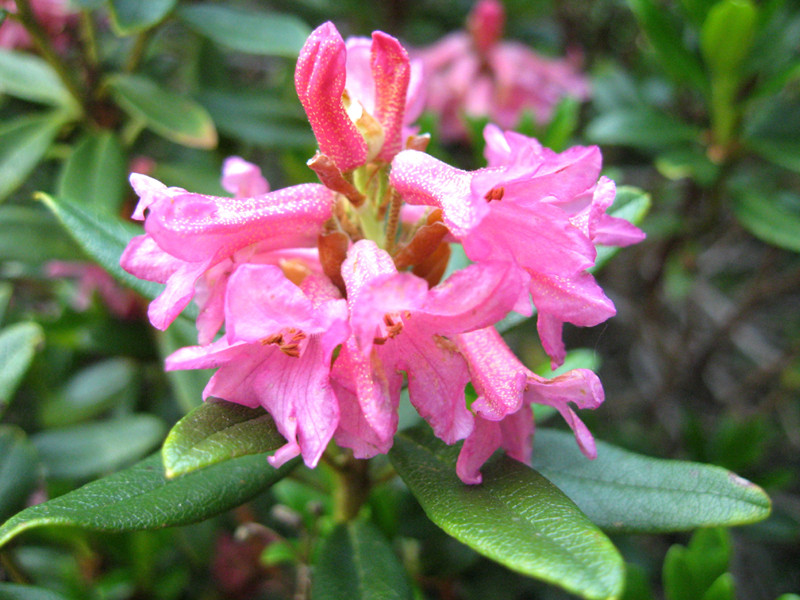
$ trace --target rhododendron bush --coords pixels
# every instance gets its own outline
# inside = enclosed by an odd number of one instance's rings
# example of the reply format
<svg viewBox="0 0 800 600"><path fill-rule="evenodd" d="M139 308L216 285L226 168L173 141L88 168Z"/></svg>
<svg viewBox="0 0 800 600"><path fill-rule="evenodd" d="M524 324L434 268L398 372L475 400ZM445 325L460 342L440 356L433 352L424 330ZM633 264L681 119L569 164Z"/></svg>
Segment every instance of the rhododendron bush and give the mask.
<svg viewBox="0 0 800 600"><path fill-rule="evenodd" d="M706 528L665 555L663 588L668 600L734 598L728 527L761 521L772 505L762 488L725 467L753 473L752 464L683 452L721 465L675 460L674 393L692 394L685 372L709 366L717 342L734 329L723 321L698 353L687 329L681 349L697 363L665 359L665 366L613 317L668 346L675 336L651 325L664 312L657 302L681 296L674 275L722 212L688 219L686 232L664 219L645 236L652 197L628 181L655 185L653 176L629 175L621 146L640 135L634 118L596 112L585 136L581 126L593 94L607 105L617 84L581 70L593 57L570 37L566 59L533 51L530 36L498 0L481 0L436 37L416 30L436 21L421 8L395 4L376 31L340 6L331 22L318 3L278 10L245 3L183 3L176 0L53 3L9 2L0 31L0 115L0 198L4 284L0 291L0 449L0 598L557 598L562 590L584 598L649 598L646 539L641 536ZM720 31L737 26L744 41L755 37L755 7L744 0L721 0L707 13L692 15L703 31L699 51L708 73L709 131L692 139L711 168L696 161L676 175L677 147L655 161L666 177L689 177L698 195L723 212L730 168L741 154L735 52ZM647 0L631 6L658 51L701 60L662 45L667 27ZM609 386L598 375L604 344L631 345L630 371L611 370ZM617 415L647 390L651 376L665 402L637 421ZM689 124L657 126L640 115L638 126L677 145ZM521 11L520 23L572 24L566 8L554 16ZM769 238L759 217L744 216L744 227ZM734 426L728 433L730 449L750 444ZM594 144L619 132L609 152ZM622 281L645 281L635 294ZM618 445L594 439L602 431Z"/></svg>

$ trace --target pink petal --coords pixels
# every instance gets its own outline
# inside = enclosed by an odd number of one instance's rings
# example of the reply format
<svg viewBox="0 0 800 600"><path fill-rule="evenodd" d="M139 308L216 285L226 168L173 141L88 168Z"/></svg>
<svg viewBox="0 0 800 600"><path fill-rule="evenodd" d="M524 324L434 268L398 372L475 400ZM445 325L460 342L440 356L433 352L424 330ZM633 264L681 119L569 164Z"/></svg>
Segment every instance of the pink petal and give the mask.
<svg viewBox="0 0 800 600"><path fill-rule="evenodd" d="M477 417L475 421L475 426L471 434L466 439L460 451L456 465L456 472L459 478L466 484L481 484L482 478L479 469L501 445L501 432L498 423Z"/></svg>
<svg viewBox="0 0 800 600"><path fill-rule="evenodd" d="M261 169L257 166L237 156L233 156L226 159L223 164L222 176L221 183L223 188L237 198L242 198L260 195L269 192L269 184L262 174Z"/></svg>
<svg viewBox="0 0 800 600"><path fill-rule="evenodd" d="M166 283L170 276L176 272L185 262L175 258L161 249L149 235L145 234L133 238L125 249L120 259L120 266L125 270L140 279L162 283Z"/></svg>
<svg viewBox="0 0 800 600"><path fill-rule="evenodd" d="M566 356L566 349L563 340L563 321L549 313L543 312L539 312L537 316L537 329L543 348L548 356L551 357L551 368L555 369L562 365Z"/></svg>
<svg viewBox="0 0 800 600"><path fill-rule="evenodd" d="M396 39L380 31L373 32L371 65L375 84L375 116L383 126L385 142L377 158L389 162L400 151L403 143L401 137L410 77L410 64L408 54Z"/></svg>
<svg viewBox="0 0 800 600"><path fill-rule="evenodd" d="M194 294L194 287L197 280L211 265L211 260L196 263L183 263L169 278L165 288L159 296L151 302L148 308L148 316L152 325L158 329L165 330L191 301Z"/></svg>
<svg viewBox="0 0 800 600"><path fill-rule="evenodd" d="M616 312L613 304L605 295L590 273L583 272L569 277L532 273L530 287L534 304L540 313L547 313L562 321L581 326L594 326L613 316Z"/></svg>
<svg viewBox="0 0 800 600"><path fill-rule="evenodd" d="M176 194L185 191L178 188L170 188L155 179L143 174L136 173L132 173L129 179L130 183L137 195L140 199L134 212L132 218L138 220L145 220L145 210L154 204L164 200L168 201Z"/></svg>
<svg viewBox="0 0 800 600"><path fill-rule="evenodd" d="M367 144L345 111L342 100L346 79L346 50L344 42L333 24L326 22L313 31L301 50L295 73L296 89L318 142L320 152L330 157L342 172L347 172L363 164L367 155Z"/></svg>

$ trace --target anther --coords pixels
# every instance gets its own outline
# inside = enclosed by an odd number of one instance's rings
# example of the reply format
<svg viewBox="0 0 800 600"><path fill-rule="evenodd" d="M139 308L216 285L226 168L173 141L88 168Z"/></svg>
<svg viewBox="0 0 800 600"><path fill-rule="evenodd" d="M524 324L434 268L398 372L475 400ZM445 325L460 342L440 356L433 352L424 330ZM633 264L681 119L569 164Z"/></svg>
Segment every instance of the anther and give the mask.
<svg viewBox="0 0 800 600"><path fill-rule="evenodd" d="M492 188L484 197L487 202L496 201L501 201L504 195L504 188L501 186L497 186L499 187Z"/></svg>

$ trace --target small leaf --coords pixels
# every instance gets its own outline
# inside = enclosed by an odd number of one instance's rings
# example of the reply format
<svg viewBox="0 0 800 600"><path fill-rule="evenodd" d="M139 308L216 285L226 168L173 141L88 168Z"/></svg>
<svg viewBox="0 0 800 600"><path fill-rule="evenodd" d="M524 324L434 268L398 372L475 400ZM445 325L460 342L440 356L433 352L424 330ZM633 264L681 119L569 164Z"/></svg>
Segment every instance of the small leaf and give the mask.
<svg viewBox="0 0 800 600"><path fill-rule="evenodd" d="M119 141L112 131L87 134L76 146L62 168L57 187L57 195L71 199L94 211L117 215L125 192L128 188L127 180L128 168L127 158Z"/></svg>
<svg viewBox="0 0 800 600"><path fill-rule="evenodd" d="M0 201L2 201L22 184L47 152L64 124L72 119L66 112L55 112L43 115L25 116L3 124L0 128Z"/></svg>
<svg viewBox="0 0 800 600"><path fill-rule="evenodd" d="M194 410L176 424L169 433L162 450L166 476L171 479L211 465L245 455L273 452L286 443L271 418L262 408L254 409L224 401L210 400Z"/></svg>
<svg viewBox="0 0 800 600"><path fill-rule="evenodd" d="M596 144L623 145L652 150L699 141L701 134L700 129L685 123L663 112L637 106L616 110L602 114L589 123L586 130L586 135L589 140Z"/></svg>
<svg viewBox="0 0 800 600"><path fill-rule="evenodd" d="M0 583L0 597L4 600L68 600L65 596L45 588L11 583Z"/></svg>
<svg viewBox="0 0 800 600"><path fill-rule="evenodd" d="M411 600L413 596L403 568L391 547L378 530L370 522L355 521L337 526L320 548L318 561L315 565L312 586L312 600Z"/></svg>
<svg viewBox="0 0 800 600"><path fill-rule="evenodd" d="M733 208L736 218L750 233L765 242L793 252L800 252L800 199L786 193L760 194L748 190L734 196Z"/></svg>
<svg viewBox="0 0 800 600"><path fill-rule="evenodd" d="M0 425L0 522L4 520L22 505L35 486L37 479L37 461L35 449L26 437L23 431L14 426Z"/></svg>
<svg viewBox="0 0 800 600"><path fill-rule="evenodd" d="M271 12L206 3L181 6L178 12L179 17L190 27L200 34L219 44L241 52L253 54L296 57L311 32L305 24L294 16Z"/></svg>
<svg viewBox="0 0 800 600"><path fill-rule="evenodd" d="M117 418L109 421L97 422L48 430L38 433L31 438L47 471L47 476L55 478L83 479L100 474L113 471L140 458L155 447L163 438L165 427L162 421L153 415L141 414Z"/></svg>
<svg viewBox="0 0 800 600"><path fill-rule="evenodd" d="M66 107L73 111L77 112L74 101L55 72L45 61L34 54L5 49L0 49L0 94L5 94L34 102Z"/></svg>
<svg viewBox="0 0 800 600"><path fill-rule="evenodd" d="M626 451L598 441L598 458L590 462L580 453L571 434L540 429L536 431L533 466L566 493L594 523L608 531L641 532L662 532L687 530L699 527L721 525L729 526L754 522L766 518L770 512L770 500L759 487L722 468L690 462L649 458Z"/></svg>
<svg viewBox="0 0 800 600"><path fill-rule="evenodd" d="M42 424L47 428L71 425L99 415L113 406L124 392L131 388L134 383L135 369L130 360L115 358L96 363L80 371L70 379L58 393L46 399L41 409L39 417Z"/></svg>
<svg viewBox="0 0 800 600"><path fill-rule="evenodd" d="M668 600L694 600L703 590L696 590L687 566L687 561L686 556L687 552L685 547L676 544L670 547L667 552L664 560L662 577L665 595Z"/></svg>
<svg viewBox="0 0 800 600"><path fill-rule="evenodd" d="M107 82L115 99L124 110L135 119L139 119L155 132L176 143L191 147L207 149L214 148L217 143L217 134L213 122L205 109L194 101L184 96L163 88L151 80L141 75L117 74L110 77Z"/></svg>
<svg viewBox="0 0 800 600"><path fill-rule="evenodd" d="M172 10L178 0L110 0L111 16L111 21L115 31L118 35L127 36L150 28L162 21Z"/></svg>
<svg viewBox="0 0 800 600"><path fill-rule="evenodd" d="M198 522L235 507L253 498L289 472L297 463L293 461L276 470L267 463L265 454L237 458L172 480L165 479L160 451L128 469L85 485L78 489L20 512L0 527L0 547L25 530L48 525L73 526L99 531L121 532L177 526Z"/></svg>
<svg viewBox="0 0 800 600"><path fill-rule="evenodd" d="M701 32L701 48L705 61L713 75L731 75L736 73L749 53L753 44L758 14L755 6L748 0L720 0L709 11Z"/></svg>
<svg viewBox="0 0 800 600"><path fill-rule="evenodd" d="M119 263L122 253L129 242L134 236L144 234L142 228L109 215L93 212L73 201L63 198L57 199L45 194L38 194L37 197L52 211L83 250L115 278L149 298L155 298L161 291L162 285L139 279L123 270Z"/></svg>
<svg viewBox="0 0 800 600"><path fill-rule="evenodd" d="M36 349L44 340L44 335L40 326L33 322L24 322L12 325L0 330L0 415L2 415L12 398L20 382L27 371L34 356Z"/></svg>
<svg viewBox="0 0 800 600"><path fill-rule="evenodd" d="M711 586L702 597L702 600L735 600L735 584L733 576L731 573L723 573Z"/></svg>
<svg viewBox="0 0 800 600"><path fill-rule="evenodd" d="M389 454L391 462L432 521L458 540L484 555L520 573L545 580L589 599L604 599L621 595L624 579L624 564L613 545L562 492L533 469L507 457L492 461L483 467L483 484L472 486L463 484L455 474L455 463L460 445L447 447L428 430L419 428L399 433Z"/></svg>

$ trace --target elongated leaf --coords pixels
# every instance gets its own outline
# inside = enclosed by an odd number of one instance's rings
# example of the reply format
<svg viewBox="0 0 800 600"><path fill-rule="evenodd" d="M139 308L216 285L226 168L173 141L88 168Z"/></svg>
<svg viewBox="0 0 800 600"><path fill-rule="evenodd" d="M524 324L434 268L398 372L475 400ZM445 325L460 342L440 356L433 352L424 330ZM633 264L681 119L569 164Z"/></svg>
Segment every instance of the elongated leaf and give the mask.
<svg viewBox="0 0 800 600"><path fill-rule="evenodd" d="M187 97L163 88L151 80L141 75L116 74L108 79L107 83L120 106L131 116L144 122L150 129L170 140L186 146L207 149L216 147L217 135L213 122L205 109L200 105Z"/></svg>
<svg viewBox="0 0 800 600"><path fill-rule="evenodd" d="M294 461L274 470L266 460L266 455L252 455L238 458L171 480L166 480L159 452L128 469L88 484L74 491L20 512L0 527L0 547L25 530L48 525L75 526L93 530L117 532L159 528L183 525L200 521L235 507L259 494L288 473L298 463Z"/></svg>
<svg viewBox="0 0 800 600"><path fill-rule="evenodd" d="M9 281L0 281L0 325L4 321L7 309L10 302L14 287Z"/></svg>
<svg viewBox="0 0 800 600"><path fill-rule="evenodd" d="M0 202L22 184L50 147L61 128L71 118L66 112L55 112L50 114L21 117L0 127Z"/></svg>
<svg viewBox="0 0 800 600"><path fill-rule="evenodd" d="M766 160L784 168L800 173L800 142L796 138L792 140L786 139L774 139L752 137L746 141L748 148L759 155Z"/></svg>
<svg viewBox="0 0 800 600"><path fill-rule="evenodd" d="M758 238L767 243L796 252L800 252L800 198L790 197L795 202L781 202L787 193L770 195L754 193L747 191L736 196L733 205L734 211L737 219L745 228Z"/></svg>
<svg viewBox="0 0 800 600"><path fill-rule="evenodd" d="M653 0L628 0L629 5L653 46L660 61L669 75L677 81L690 83L695 89L704 90L706 83L702 66L696 55L689 50L685 45L681 35L667 11Z"/></svg>
<svg viewBox="0 0 800 600"><path fill-rule="evenodd" d="M388 543L374 526L365 521L355 521L337 526L325 541L319 553L319 560L315 566L312 587L312 600L411 600L412 593L403 568Z"/></svg>
<svg viewBox="0 0 800 600"><path fill-rule="evenodd" d="M22 505L36 484L37 476L37 462L35 449L27 439L23 431L14 426L2 425L0 429L0 521L4 520Z"/></svg>
<svg viewBox="0 0 800 600"><path fill-rule="evenodd" d="M48 210L43 207L34 205L9 205L0 206L0 260L18 261L29 264L38 264L50 260L74 260L82 257L81 249L64 230L62 226Z"/></svg>
<svg viewBox="0 0 800 600"><path fill-rule="evenodd" d="M127 186L128 161L121 144L113 132L106 131L86 135L77 145L63 167L58 182L57 195L71 199L92 210L117 215Z"/></svg>
<svg viewBox="0 0 800 600"><path fill-rule="evenodd" d="M445 446L428 430L418 428L399 433L389 456L393 465L433 522L464 544L515 571L553 583L586 598L606 599L620 595L624 581L624 565L614 546L561 491L535 471L505 456L489 463L482 468L484 481L481 485L471 486L463 484L455 474L455 462L460 446Z"/></svg>
<svg viewBox="0 0 800 600"><path fill-rule="evenodd" d="M533 466L567 494L595 524L609 531L640 532L661 532L687 530L699 527L722 525L729 526L754 522L769 516L770 500L759 487L722 468L697 463L650 458L632 453L598 441L598 458L590 462L580 453L571 434L540 429L536 431Z"/></svg>
<svg viewBox="0 0 800 600"><path fill-rule="evenodd" d="M230 6L223 6L212 3L203 3L180 7L178 15L190 27L200 34L219 44L241 52L254 54L296 57L311 31L305 24L294 16Z"/></svg>
<svg viewBox="0 0 800 600"><path fill-rule="evenodd" d="M223 461L246 455L271 452L284 445L285 440L278 431L271 417L262 409L254 409L223 401L210 400L197 408L177 423L170 432L163 446L162 453L167 478L174 478Z"/></svg>
<svg viewBox="0 0 800 600"><path fill-rule="evenodd" d="M155 416L144 414L118 418L113 420L46 430L33 436L32 440L49 477L82 479L111 471L140 459L155 447L163 438L166 429L162 421Z"/></svg>
<svg viewBox="0 0 800 600"><path fill-rule="evenodd" d="M117 33L124 36L143 31L157 24L169 14L178 0L110 0L112 24Z"/></svg>
<svg viewBox="0 0 800 600"><path fill-rule="evenodd" d="M617 110L603 114L593 120L587 127L586 134L592 143L630 146L647 149L657 149L694 142L700 139L700 129L682 122L665 113L637 106Z"/></svg>
<svg viewBox="0 0 800 600"><path fill-rule="evenodd" d="M83 250L113 276L125 284L149 298L154 298L160 293L162 285L138 279L121 268L119 262L122 252L132 238L143 233L141 228L111 216L91 211L75 202L64 198L57 199L44 194L36 196L52 211Z"/></svg>
<svg viewBox="0 0 800 600"><path fill-rule="evenodd" d="M26 585L7 583L0 583L0 597L4 600L68 600L65 596L44 588Z"/></svg>
<svg viewBox="0 0 800 600"><path fill-rule="evenodd" d="M6 94L34 102L67 107L71 110L77 110L71 96L55 72L44 60L33 54L5 49L0 49L0 94Z"/></svg>
<svg viewBox="0 0 800 600"><path fill-rule="evenodd" d="M733 75L741 66L751 49L754 39L758 17L756 7L748 0L721 0L711 8L703 25L701 35L701 48L705 62L714 75Z"/></svg>
<svg viewBox="0 0 800 600"><path fill-rule="evenodd" d="M0 415L2 415L27 370L34 356L36 349L44 340L44 335L40 326L32 322L25 322L12 325L0 331Z"/></svg>

